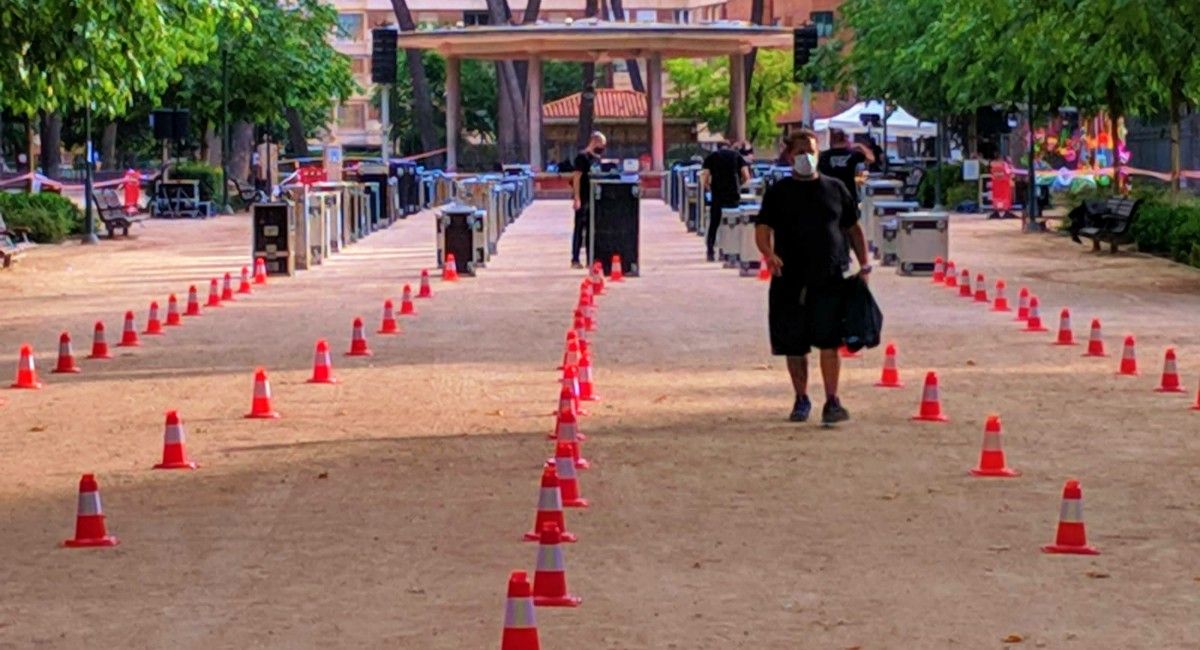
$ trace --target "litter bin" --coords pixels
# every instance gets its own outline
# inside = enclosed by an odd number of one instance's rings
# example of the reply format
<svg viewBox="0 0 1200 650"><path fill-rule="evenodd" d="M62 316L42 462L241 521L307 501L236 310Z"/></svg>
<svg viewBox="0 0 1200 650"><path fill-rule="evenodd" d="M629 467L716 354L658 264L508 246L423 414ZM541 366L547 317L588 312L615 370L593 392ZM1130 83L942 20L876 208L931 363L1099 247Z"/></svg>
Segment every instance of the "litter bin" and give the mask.
<svg viewBox="0 0 1200 650"><path fill-rule="evenodd" d="M455 202L446 205L442 210L440 217L435 220L437 232L437 261L439 269L445 266L446 255L454 255L457 269L460 274L474 276L476 267L487 263L487 235L485 225L485 212L471 206Z"/></svg>
<svg viewBox="0 0 1200 650"><path fill-rule="evenodd" d="M611 263L613 255L621 255L622 270L626 275L635 276L639 275L640 191L639 179L636 175L615 177L593 177L591 184L592 194L589 204L589 232L588 255L589 265L596 260L600 261L606 275L611 274Z"/></svg>
<svg viewBox="0 0 1200 650"><path fill-rule="evenodd" d="M292 206L287 202L273 202L252 204L252 222L253 226L252 255L255 260L262 259L269 275L293 275L295 270L293 253L294 249L295 225L292 215Z"/></svg>
<svg viewBox="0 0 1200 650"><path fill-rule="evenodd" d="M897 221L896 242L897 270L900 275L929 275L933 273L935 258L948 258L949 231L949 214L945 212L912 212L899 214L891 218Z"/></svg>

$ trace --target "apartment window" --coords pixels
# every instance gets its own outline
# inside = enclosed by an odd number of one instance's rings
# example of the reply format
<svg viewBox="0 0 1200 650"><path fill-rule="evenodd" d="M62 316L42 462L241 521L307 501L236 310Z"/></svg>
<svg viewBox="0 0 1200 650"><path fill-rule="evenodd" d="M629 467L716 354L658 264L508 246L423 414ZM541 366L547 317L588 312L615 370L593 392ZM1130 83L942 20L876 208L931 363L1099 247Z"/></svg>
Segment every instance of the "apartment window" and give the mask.
<svg viewBox="0 0 1200 650"><path fill-rule="evenodd" d="M830 11L815 11L810 13L810 20L817 28L819 38L828 38L832 36L834 31L834 12Z"/></svg>
<svg viewBox="0 0 1200 650"><path fill-rule="evenodd" d="M488 25L490 21L490 17L487 11L465 11L463 14L463 22L465 26L482 25Z"/></svg>
<svg viewBox="0 0 1200 650"><path fill-rule="evenodd" d="M364 40L364 15L360 13L341 13L338 17L339 26L338 30L337 39L343 41L356 42L360 42Z"/></svg>
<svg viewBox="0 0 1200 650"><path fill-rule="evenodd" d="M349 103L338 106L338 127L353 130L360 130L365 128L365 105L361 103Z"/></svg>

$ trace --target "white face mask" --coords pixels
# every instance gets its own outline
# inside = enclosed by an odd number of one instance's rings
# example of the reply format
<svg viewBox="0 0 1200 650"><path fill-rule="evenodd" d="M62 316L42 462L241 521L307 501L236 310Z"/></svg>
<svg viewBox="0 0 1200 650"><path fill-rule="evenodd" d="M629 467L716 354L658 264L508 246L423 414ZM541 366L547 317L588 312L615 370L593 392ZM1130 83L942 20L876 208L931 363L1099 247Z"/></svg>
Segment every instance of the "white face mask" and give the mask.
<svg viewBox="0 0 1200 650"><path fill-rule="evenodd" d="M796 174L802 177L811 177L816 175L817 171L817 155L813 153L797 153L794 158L793 167Z"/></svg>

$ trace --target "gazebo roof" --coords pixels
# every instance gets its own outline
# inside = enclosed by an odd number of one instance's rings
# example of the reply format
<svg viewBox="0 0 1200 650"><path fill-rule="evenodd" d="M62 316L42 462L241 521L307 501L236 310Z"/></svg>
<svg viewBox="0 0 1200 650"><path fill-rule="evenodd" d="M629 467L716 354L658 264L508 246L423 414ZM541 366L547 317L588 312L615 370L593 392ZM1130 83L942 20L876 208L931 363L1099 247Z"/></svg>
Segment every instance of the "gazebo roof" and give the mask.
<svg viewBox="0 0 1200 650"><path fill-rule="evenodd" d="M434 50L446 56L476 59L520 59L536 57L554 60L603 61L646 57L657 54L665 58L707 58L738 53L747 53L754 48L788 49L792 48L792 31L786 28L750 25L742 22L727 21L699 24L638 23L608 22L590 19L564 23L540 22L532 25L452 27L399 33L398 47L411 49Z"/></svg>

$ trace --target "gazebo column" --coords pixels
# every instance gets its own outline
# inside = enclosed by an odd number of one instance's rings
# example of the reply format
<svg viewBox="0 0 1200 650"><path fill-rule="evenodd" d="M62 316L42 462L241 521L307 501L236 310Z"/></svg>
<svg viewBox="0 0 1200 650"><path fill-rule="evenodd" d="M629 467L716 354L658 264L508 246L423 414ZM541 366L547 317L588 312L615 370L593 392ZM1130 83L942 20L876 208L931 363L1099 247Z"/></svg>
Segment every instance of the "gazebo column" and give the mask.
<svg viewBox="0 0 1200 650"><path fill-rule="evenodd" d="M528 129L529 135L529 158L531 167L535 171L543 171L543 151L542 122L541 118L543 106L543 72L542 59L532 56L528 61L527 86Z"/></svg>
<svg viewBox="0 0 1200 650"><path fill-rule="evenodd" d="M730 132L726 138L732 141L746 140L746 99L745 76L745 55L741 53L730 54L730 75L731 85L730 118Z"/></svg>
<svg viewBox="0 0 1200 650"><path fill-rule="evenodd" d="M663 111L662 59L660 54L653 54L647 60L647 73L645 82L647 97L650 139L651 170L656 171L664 170L665 147Z"/></svg>
<svg viewBox="0 0 1200 650"><path fill-rule="evenodd" d="M460 77L460 58L452 56L446 58L445 74L446 114L446 172L453 172L457 171L457 147L459 138L461 106Z"/></svg>

